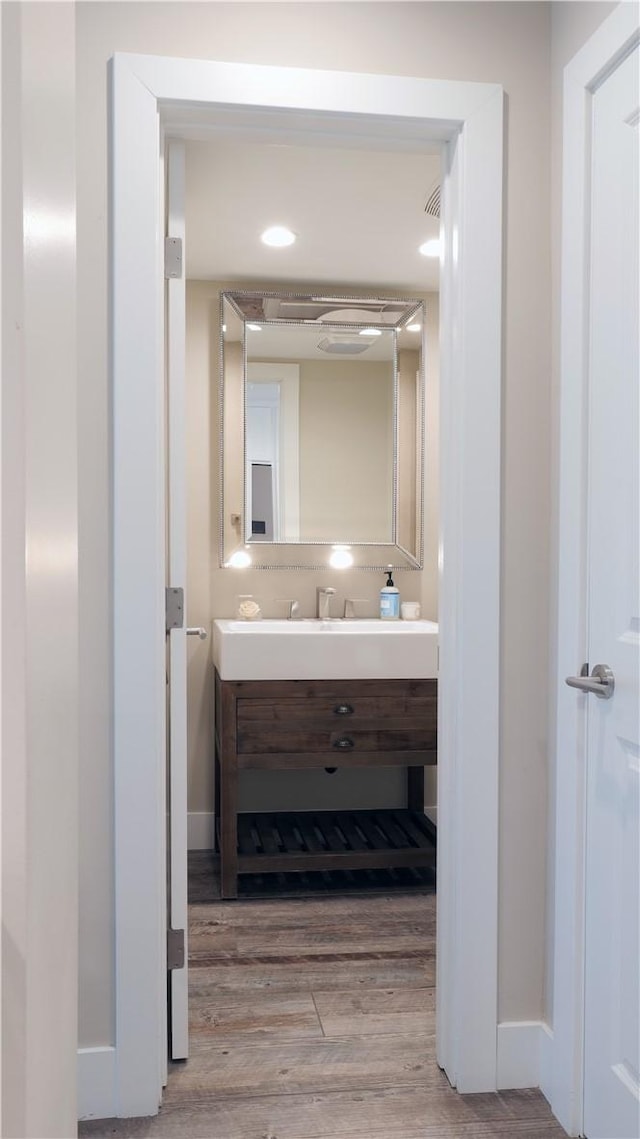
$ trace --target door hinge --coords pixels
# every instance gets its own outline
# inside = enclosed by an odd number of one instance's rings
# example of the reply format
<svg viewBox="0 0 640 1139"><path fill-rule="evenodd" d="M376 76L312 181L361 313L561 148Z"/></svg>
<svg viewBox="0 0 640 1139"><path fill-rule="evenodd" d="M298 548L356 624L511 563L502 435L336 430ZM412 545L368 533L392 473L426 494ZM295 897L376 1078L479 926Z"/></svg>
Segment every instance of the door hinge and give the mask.
<svg viewBox="0 0 640 1139"><path fill-rule="evenodd" d="M165 614L166 620L165 625L167 634L170 630L182 628L184 624L184 592L183 588L171 587L167 587L165 591Z"/></svg>
<svg viewBox="0 0 640 1139"><path fill-rule="evenodd" d="M182 278L183 251L182 246L182 239L173 237L165 237L165 279Z"/></svg>
<svg viewBox="0 0 640 1139"><path fill-rule="evenodd" d="M167 969L171 970L184 968L185 962L185 931L181 929L175 929L169 928L167 931Z"/></svg>

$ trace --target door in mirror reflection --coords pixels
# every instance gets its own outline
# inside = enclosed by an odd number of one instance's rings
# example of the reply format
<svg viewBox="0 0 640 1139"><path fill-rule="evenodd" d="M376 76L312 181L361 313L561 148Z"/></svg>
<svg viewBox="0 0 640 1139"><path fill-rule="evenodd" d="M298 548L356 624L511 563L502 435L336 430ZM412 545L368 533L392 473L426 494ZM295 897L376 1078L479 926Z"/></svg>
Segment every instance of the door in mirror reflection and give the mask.
<svg viewBox="0 0 640 1139"><path fill-rule="evenodd" d="M245 534L245 541L294 542L300 541L299 401L299 368L297 364L247 361L245 398L246 444L247 470L245 476L246 497L245 514L248 523ZM258 482L261 504L270 499L272 527L264 532L259 524L260 516L255 510L254 482ZM255 464L268 464L270 468L270 484L266 474L253 471Z"/></svg>

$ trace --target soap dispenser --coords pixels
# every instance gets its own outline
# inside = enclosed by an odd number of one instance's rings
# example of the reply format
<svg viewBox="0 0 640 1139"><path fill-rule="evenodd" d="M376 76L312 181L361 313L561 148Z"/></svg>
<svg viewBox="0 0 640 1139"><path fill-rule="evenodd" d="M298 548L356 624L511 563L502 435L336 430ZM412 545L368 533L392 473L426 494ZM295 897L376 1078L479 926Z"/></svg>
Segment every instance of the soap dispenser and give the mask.
<svg viewBox="0 0 640 1139"><path fill-rule="evenodd" d="M380 591L380 619L392 620L399 619L400 613L400 599L399 590L395 586L391 574L391 566L389 566L387 572L387 580L385 585Z"/></svg>

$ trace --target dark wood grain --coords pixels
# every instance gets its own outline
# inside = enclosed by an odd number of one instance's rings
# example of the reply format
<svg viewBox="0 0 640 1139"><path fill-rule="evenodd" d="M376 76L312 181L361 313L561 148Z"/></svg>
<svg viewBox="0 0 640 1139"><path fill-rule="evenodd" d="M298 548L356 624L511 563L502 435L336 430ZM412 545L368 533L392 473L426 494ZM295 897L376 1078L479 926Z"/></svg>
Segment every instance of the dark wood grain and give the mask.
<svg viewBox="0 0 640 1139"><path fill-rule="evenodd" d="M350 702L350 695L365 698L381 699L390 698L420 698L437 696L437 679L406 678L389 680L299 680L229 681L222 682L231 686L238 700L259 698L271 700L290 699L308 699L319 698L331 703Z"/></svg>
<svg viewBox="0 0 640 1139"><path fill-rule="evenodd" d="M404 766L418 762L425 766L433 766L437 764L437 750L413 750L405 748L398 750L365 750L360 739L360 746L344 752L336 750L329 744L331 750L268 752L250 752L238 754L237 767L241 770L307 770L331 767L349 768L366 767L376 768Z"/></svg>
<svg viewBox="0 0 640 1139"><path fill-rule="evenodd" d="M344 691L337 689L335 695L276 696L256 698L238 698L238 722L243 725L254 722L270 722L277 725L287 725L293 722L323 723L329 717L338 723L356 723L360 721L399 720L404 721L408 718L432 725L437 721L437 696L434 690L425 689L424 695L417 695L407 690L406 682L401 682L394 694L390 695L386 687L376 695L361 695L358 690L361 681L344 682ZM425 682L429 686L435 682Z"/></svg>
<svg viewBox="0 0 640 1139"><path fill-rule="evenodd" d="M281 827L279 814L244 813L238 816L238 871L243 873L308 871L392 867L435 867L435 849L430 836L421 824L424 816L413 816L405 810L383 811L347 811L286 813Z"/></svg>
<svg viewBox="0 0 640 1139"><path fill-rule="evenodd" d="M245 770L298 770L404 766L407 770L407 808L422 815L424 808L424 766L437 764L437 680L351 681L222 681L215 672L215 739L216 831L219 852L222 896L230 900L238 896L238 875L284 875L373 871L383 869L409 870L435 867L434 844L424 842L415 824L408 833L395 815L361 827L350 819L329 823L326 818L321 829L308 819L294 821L288 815L238 820L238 774Z"/></svg>
<svg viewBox="0 0 640 1139"><path fill-rule="evenodd" d="M323 752L333 757L338 741L346 739L352 741L352 747L367 752L386 751L393 752L404 751L417 752L434 750L436 738L435 730L427 727L413 726L410 721L398 719L383 725L371 720L369 730L355 724L332 724L282 728L266 721L253 724L248 728L239 726L237 740L239 755L284 753L288 752L305 753Z"/></svg>
<svg viewBox="0 0 640 1139"><path fill-rule="evenodd" d="M407 806L410 811L423 813L425 805L425 782L424 765L422 766L409 766L407 769Z"/></svg>
<svg viewBox="0 0 640 1139"><path fill-rule="evenodd" d="M232 687L222 682L219 687L220 711L220 751L219 755L220 773L219 781L220 791L219 819L220 827L221 888L223 897L232 898L237 896L238 858L237 851L237 783L238 779L236 729L236 697Z"/></svg>

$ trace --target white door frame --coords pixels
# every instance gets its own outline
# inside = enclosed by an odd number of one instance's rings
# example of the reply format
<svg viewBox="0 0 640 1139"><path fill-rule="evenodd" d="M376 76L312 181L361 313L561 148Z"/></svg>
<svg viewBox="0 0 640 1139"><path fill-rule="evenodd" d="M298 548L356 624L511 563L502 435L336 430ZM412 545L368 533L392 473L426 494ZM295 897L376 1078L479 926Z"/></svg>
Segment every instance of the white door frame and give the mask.
<svg viewBox="0 0 640 1139"><path fill-rule="evenodd" d="M247 365L247 379L251 382L264 382L278 385L279 394L278 409L279 426L277 444L277 458L276 491L273 498L278 508L274 513L274 525L281 541L284 534L289 540L298 540L300 529L299 424L300 365L296 363L276 363L269 361L249 361ZM252 517L244 506L244 524Z"/></svg>
<svg viewBox="0 0 640 1139"><path fill-rule="evenodd" d="M501 86L119 54L112 60L111 270L112 274L114 671L116 1052L114 1116L155 1113L161 1097L163 1049L161 1005L165 998L163 935L165 686L164 665L164 431L162 234L160 146L161 121L170 122L171 136L186 136L197 121L265 132L286 127L308 145L315 131L348 140L383 139L391 146L441 146L444 158L441 335L441 527L439 729L438 1060L460 1091L494 1090L496 1083L498 891L498 824L502 306L503 93Z"/></svg>
<svg viewBox="0 0 640 1139"><path fill-rule="evenodd" d="M186 282L184 276L166 281L166 305L165 368L167 429L165 433L168 461L166 465L167 587L175 583L184 588L184 615L188 605L186 586L187 570L187 464L185 354L186 342ZM169 754L167 792L169 796L167 834L169 840L167 919L172 929L184 931L184 952L188 961L188 888L187 687L187 635L185 614L184 626L170 631L166 652L170 685L167 702L169 721L167 735ZM180 240L185 248L185 144L177 139L165 148L166 177L165 186L166 236ZM187 967L170 971L170 1039L172 1060L188 1057L188 971Z"/></svg>
<svg viewBox="0 0 640 1139"><path fill-rule="evenodd" d="M585 944L584 931L586 818L585 813L586 789L585 753L587 704L563 683L566 676L575 674L587 656L587 559L586 510L588 454L587 449L587 389L589 306L589 242L591 143L591 101L594 92L640 39L637 4L620 4L574 58L564 71L560 427L558 540L558 610L555 682L556 726L555 751L555 907L553 967L553 1023L552 1060L544 1090L558 1119L571 1136L582 1133L583 1113L584 997Z"/></svg>

